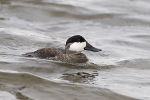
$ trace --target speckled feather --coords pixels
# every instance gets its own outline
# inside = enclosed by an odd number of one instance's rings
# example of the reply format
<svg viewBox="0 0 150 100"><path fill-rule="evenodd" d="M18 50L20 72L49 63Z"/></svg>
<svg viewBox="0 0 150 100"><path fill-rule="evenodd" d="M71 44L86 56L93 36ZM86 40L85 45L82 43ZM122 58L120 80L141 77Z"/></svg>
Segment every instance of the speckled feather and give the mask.
<svg viewBox="0 0 150 100"><path fill-rule="evenodd" d="M60 61L71 63L83 63L88 61L87 56L82 53L71 51L70 52L66 54L65 51L65 50L58 48L42 48L44 49L40 49L34 52L32 52L24 54L24 56L29 57L37 57L45 59Z"/></svg>

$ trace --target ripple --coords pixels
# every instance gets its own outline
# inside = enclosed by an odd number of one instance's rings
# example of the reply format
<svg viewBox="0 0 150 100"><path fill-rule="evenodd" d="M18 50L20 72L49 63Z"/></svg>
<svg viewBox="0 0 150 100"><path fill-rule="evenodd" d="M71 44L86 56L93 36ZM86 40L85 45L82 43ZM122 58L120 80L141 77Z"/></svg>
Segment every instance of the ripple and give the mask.
<svg viewBox="0 0 150 100"><path fill-rule="evenodd" d="M150 45L147 43L139 41L123 40L111 40L110 42L116 45L118 45L124 47L125 46L129 48L130 47L135 48L139 48L143 49L147 50L145 49L149 50L150 49Z"/></svg>
<svg viewBox="0 0 150 100"><path fill-rule="evenodd" d="M146 34L144 35L140 34L142 35L131 35L130 38L141 40L145 41L149 43L150 41L150 35Z"/></svg>
<svg viewBox="0 0 150 100"><path fill-rule="evenodd" d="M119 62L120 66L123 67L135 68L142 69L150 69L150 65L149 67L150 63L150 59L135 59L131 60L126 60Z"/></svg>
<svg viewBox="0 0 150 100"><path fill-rule="evenodd" d="M74 6L69 4L51 3L43 2L40 0L34 1L36 0L30 1L26 0L28 1L14 2L16 3L12 2L14 3L3 11L7 11L8 13L9 14L17 16L19 18L21 18L26 20L35 21L33 20L38 21L46 19L49 19L49 16L51 16L55 18L65 18L78 19L82 20L97 19L104 19L116 17L122 16L125 14L119 13L105 13L99 12L83 7L78 6ZM36 11L34 10L35 8L36 10ZM41 13L40 15L38 14ZM38 15L38 19L37 17Z"/></svg>

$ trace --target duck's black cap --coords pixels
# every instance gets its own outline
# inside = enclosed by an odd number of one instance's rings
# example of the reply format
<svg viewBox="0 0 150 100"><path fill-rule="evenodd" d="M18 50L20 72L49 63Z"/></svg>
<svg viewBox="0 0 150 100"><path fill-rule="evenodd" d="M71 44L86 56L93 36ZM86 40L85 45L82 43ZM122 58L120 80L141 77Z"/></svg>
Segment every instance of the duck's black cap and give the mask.
<svg viewBox="0 0 150 100"><path fill-rule="evenodd" d="M75 35L71 37L66 41L66 45L70 43L79 42L86 42L86 47L84 47L84 50L89 50L90 51L97 52L102 51L102 50L94 47L90 44L80 35Z"/></svg>
<svg viewBox="0 0 150 100"><path fill-rule="evenodd" d="M75 35L71 37L66 41L66 46L68 43L81 42L85 42L86 40L80 35Z"/></svg>

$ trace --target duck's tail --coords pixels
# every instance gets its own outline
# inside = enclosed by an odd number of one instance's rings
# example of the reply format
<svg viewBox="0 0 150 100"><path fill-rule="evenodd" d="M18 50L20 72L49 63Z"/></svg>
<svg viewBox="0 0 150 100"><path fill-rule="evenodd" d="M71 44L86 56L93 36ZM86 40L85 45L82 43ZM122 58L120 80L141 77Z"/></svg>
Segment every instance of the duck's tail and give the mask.
<svg viewBox="0 0 150 100"><path fill-rule="evenodd" d="M36 56L34 52L30 52L22 55L25 57L35 57Z"/></svg>

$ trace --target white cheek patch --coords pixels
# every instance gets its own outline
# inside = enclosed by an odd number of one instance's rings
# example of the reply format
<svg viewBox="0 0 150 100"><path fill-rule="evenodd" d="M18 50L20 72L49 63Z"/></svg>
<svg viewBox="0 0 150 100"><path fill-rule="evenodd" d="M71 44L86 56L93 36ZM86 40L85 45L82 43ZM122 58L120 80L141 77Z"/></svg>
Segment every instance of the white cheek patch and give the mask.
<svg viewBox="0 0 150 100"><path fill-rule="evenodd" d="M71 44L69 50L74 51L83 51L86 46L86 42L74 42L76 43Z"/></svg>

